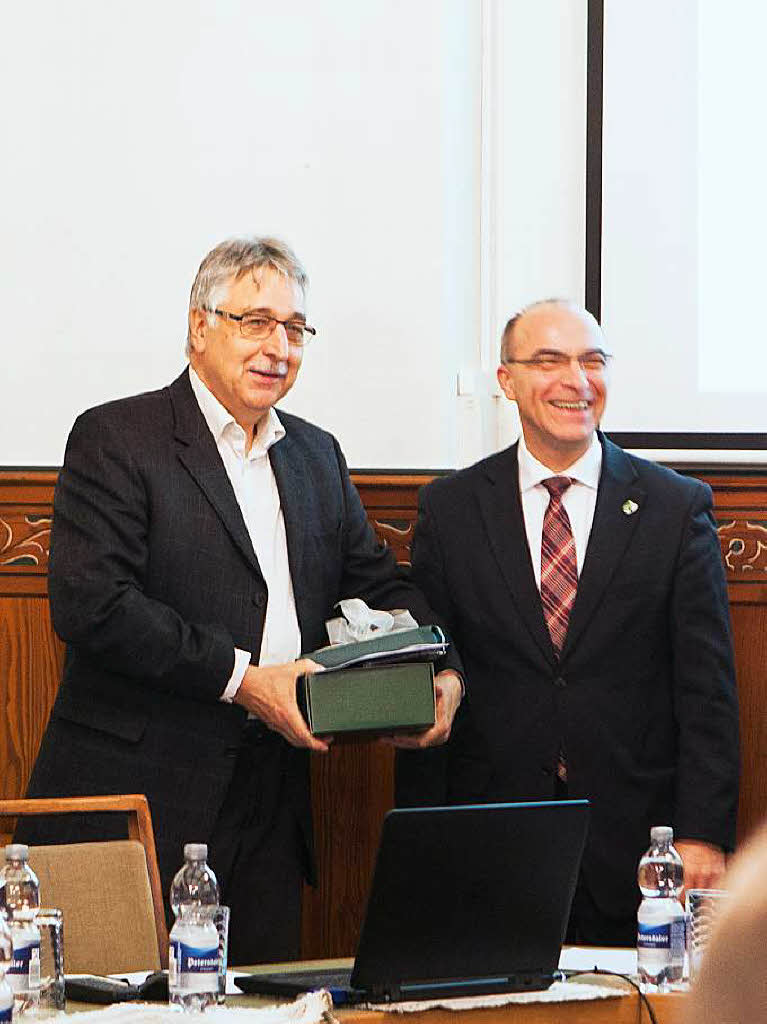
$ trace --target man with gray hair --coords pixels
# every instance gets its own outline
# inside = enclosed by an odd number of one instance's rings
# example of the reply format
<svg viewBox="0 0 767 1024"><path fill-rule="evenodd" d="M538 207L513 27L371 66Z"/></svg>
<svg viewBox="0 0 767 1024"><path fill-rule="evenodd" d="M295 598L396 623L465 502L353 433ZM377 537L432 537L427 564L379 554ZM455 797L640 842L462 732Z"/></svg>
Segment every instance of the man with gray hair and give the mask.
<svg viewBox="0 0 767 1024"><path fill-rule="evenodd" d="M311 735L296 703L296 677L318 667L300 654L326 643L325 624L338 600L355 595L380 608L407 607L420 621L433 618L421 595L402 577L389 550L375 540L337 442L330 434L274 407L296 381L306 342L316 334L305 313L306 273L289 247L273 238L224 241L204 258L191 291L187 346L189 366L169 387L91 409L78 418L71 433L55 496L49 582L54 628L68 644L64 675L28 790L31 797L143 791L150 799L161 875L166 894L186 841L206 842L221 888L221 901L231 903L230 962L239 964L291 958L299 954L301 879L313 874L307 751L326 752L329 744ZM23 842L57 842L114 834L115 825L59 817L18 829ZM438 676L438 722L412 743L440 743L447 737L461 694L460 677L447 669Z"/></svg>

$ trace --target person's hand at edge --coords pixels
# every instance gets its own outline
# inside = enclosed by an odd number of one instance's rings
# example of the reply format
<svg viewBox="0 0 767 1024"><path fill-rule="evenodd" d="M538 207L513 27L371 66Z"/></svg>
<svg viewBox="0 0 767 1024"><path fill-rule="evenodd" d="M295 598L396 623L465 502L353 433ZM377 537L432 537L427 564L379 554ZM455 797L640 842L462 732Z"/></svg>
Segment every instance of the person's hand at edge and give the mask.
<svg viewBox="0 0 767 1024"><path fill-rule="evenodd" d="M684 900L684 890L698 888L705 889L720 888L726 865L725 854L721 848L703 841L681 839L673 844L682 859L684 868L684 889L680 897Z"/></svg>

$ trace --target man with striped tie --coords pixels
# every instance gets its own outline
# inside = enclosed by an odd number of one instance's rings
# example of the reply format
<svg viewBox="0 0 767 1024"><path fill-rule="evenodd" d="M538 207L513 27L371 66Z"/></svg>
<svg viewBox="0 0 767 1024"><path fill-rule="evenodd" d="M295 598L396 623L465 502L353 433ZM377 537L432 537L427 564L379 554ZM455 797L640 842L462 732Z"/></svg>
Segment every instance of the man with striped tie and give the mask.
<svg viewBox="0 0 767 1024"><path fill-rule="evenodd" d="M455 474L438 480L422 491L412 556L414 578L446 622L463 659L467 694L447 748L436 752L401 752L398 763L398 799L403 803L456 803L586 797L592 802L590 831L570 921L569 942L631 946L636 938L636 867L653 824L673 825L688 887L715 886L724 868L724 854L734 843L738 785L738 717L725 581L708 485L628 454L610 442L598 429L607 398L609 353L599 325L588 312L564 300L534 303L511 319L504 330L498 378L505 396L517 404L523 431L517 444Z"/></svg>

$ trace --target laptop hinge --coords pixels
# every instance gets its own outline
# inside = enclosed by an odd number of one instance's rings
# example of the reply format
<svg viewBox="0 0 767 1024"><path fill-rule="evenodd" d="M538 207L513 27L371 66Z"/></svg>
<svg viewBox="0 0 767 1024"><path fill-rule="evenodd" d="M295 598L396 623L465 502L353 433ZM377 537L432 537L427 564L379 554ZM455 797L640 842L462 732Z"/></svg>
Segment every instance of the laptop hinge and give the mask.
<svg viewBox="0 0 767 1024"><path fill-rule="evenodd" d="M373 984L370 989L371 1002L378 1003L385 1003L402 1001L400 984L384 982L384 983Z"/></svg>

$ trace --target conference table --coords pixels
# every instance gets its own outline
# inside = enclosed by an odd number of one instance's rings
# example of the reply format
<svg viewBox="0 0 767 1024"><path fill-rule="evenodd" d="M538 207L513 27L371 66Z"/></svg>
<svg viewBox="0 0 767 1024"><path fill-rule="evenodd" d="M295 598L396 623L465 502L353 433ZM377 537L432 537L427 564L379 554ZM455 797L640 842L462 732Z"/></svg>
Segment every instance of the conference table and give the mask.
<svg viewBox="0 0 767 1024"><path fill-rule="evenodd" d="M497 1007L455 1010L438 1008L422 1010L405 1014L355 1008L335 1008L333 1014L341 1024L649 1024L651 1019L637 992L623 979L601 975L584 975L571 984L583 983L614 987L623 993L620 997L584 1001L512 1004ZM669 992L648 995L658 1024L684 1024L685 992ZM309 961L236 968L229 974L268 973L278 969L294 969L298 971L320 967L332 969L352 966L351 958L323 961ZM273 997L238 994L227 996L227 1006L260 1008L287 1001ZM70 1000L67 1004L68 1013L105 1008L93 1004L77 1003Z"/></svg>
<svg viewBox="0 0 767 1024"><path fill-rule="evenodd" d="M407 1014L339 1007L333 1013L344 1024L644 1024L651 1019L636 990L625 980L603 975L584 975L571 984L585 983L613 987L625 994L615 998L553 1003L514 1003L498 1007L455 1011L451 1009L430 1009ZM685 992L652 993L648 997L659 1024L684 1024ZM352 959L326 961L309 961L280 967L302 970L325 966L331 968L351 967ZM227 996L227 1004L233 1006L263 1006L275 1002L274 997ZM242 973L266 973L275 970L274 965L242 968Z"/></svg>

